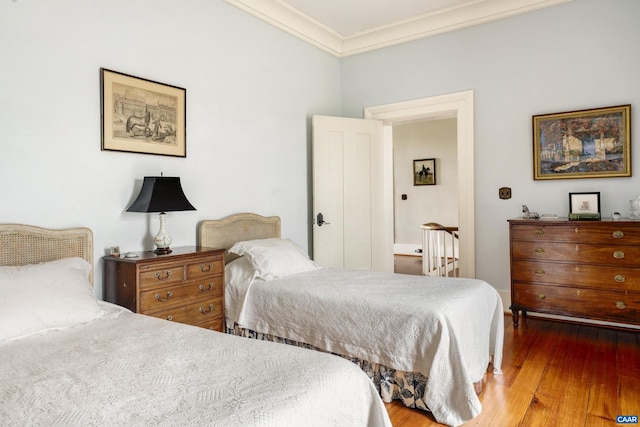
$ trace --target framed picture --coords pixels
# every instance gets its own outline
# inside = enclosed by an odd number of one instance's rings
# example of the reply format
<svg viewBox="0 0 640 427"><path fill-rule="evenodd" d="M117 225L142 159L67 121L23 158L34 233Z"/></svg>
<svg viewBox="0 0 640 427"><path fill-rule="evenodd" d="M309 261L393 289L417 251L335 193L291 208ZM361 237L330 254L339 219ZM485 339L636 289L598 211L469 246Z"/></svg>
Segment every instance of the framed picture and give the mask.
<svg viewBox="0 0 640 427"><path fill-rule="evenodd" d="M182 157L186 157L186 89L156 82L101 68L101 150L130 152Z"/></svg>
<svg viewBox="0 0 640 427"><path fill-rule="evenodd" d="M630 123L631 105L618 106L577 111L533 116L533 140L534 180L581 178L631 177L631 136Z"/></svg>
<svg viewBox="0 0 640 427"><path fill-rule="evenodd" d="M413 166L414 186L421 185L436 185L436 168L435 157L430 159L421 159L413 161Z"/></svg>
<svg viewBox="0 0 640 427"><path fill-rule="evenodd" d="M586 192L584 193L569 193L569 214L600 214L600 192Z"/></svg>

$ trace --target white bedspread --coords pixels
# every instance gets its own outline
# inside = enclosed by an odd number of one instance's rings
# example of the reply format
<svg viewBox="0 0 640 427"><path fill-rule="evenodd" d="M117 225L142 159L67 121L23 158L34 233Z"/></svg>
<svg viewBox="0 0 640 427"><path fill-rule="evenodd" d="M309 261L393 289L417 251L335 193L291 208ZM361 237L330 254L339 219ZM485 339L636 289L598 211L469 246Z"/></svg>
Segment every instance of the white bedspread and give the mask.
<svg viewBox="0 0 640 427"><path fill-rule="evenodd" d="M436 420L449 425L459 425L481 413L481 404L474 390L473 382L481 381L493 354L494 373L500 374L504 328L503 306L498 292L484 281L472 279L436 278L362 271L352 271L324 268L271 281L256 279L242 289L229 290L230 302L236 301L237 307L230 307L229 313L239 313L233 321L245 328L310 344L328 351L375 362L406 372L420 372L428 377L425 399Z"/></svg>
<svg viewBox="0 0 640 427"><path fill-rule="evenodd" d="M0 344L0 425L147 426L153 425L270 426L328 425L355 426L391 426L384 406L368 378L353 364L338 357L289 346L241 338L119 310L110 306L110 314L85 325L61 331L54 331Z"/></svg>

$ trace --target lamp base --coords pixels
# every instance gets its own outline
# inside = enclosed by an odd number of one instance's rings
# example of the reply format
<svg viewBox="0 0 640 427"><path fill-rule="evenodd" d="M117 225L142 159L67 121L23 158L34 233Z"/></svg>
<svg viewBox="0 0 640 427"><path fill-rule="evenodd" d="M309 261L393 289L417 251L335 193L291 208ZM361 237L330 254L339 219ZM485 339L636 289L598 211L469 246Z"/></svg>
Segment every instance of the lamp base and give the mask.
<svg viewBox="0 0 640 427"><path fill-rule="evenodd" d="M156 248L153 252L158 255L168 254L172 252L172 250L168 247L164 248Z"/></svg>
<svg viewBox="0 0 640 427"><path fill-rule="evenodd" d="M163 211L159 215L160 224L160 228L158 232L154 238L154 243L156 246L154 253L158 255L168 254L172 252L169 246L170 246L172 242L172 238L167 234L165 224L165 219L166 215Z"/></svg>

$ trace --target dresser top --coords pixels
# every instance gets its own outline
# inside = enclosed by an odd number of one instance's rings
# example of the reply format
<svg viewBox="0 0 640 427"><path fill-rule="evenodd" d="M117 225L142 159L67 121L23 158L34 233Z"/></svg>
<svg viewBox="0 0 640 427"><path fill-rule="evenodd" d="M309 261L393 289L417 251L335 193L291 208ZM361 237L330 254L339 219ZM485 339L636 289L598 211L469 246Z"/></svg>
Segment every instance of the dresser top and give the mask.
<svg viewBox="0 0 640 427"><path fill-rule="evenodd" d="M198 246L184 246L182 247L172 247L172 253L157 255L151 250L140 252L130 252L124 253L120 256L106 256L103 258L127 262L135 263L140 261L157 260L164 259L168 261L175 260L196 255L200 256L213 255L223 255L226 249L213 248Z"/></svg>
<svg viewBox="0 0 640 427"><path fill-rule="evenodd" d="M640 220L628 218L615 219L608 217L597 220L570 220L566 217L562 217L550 219L531 219L519 217L506 220L511 223L532 224L580 224L617 223L631 224L640 226Z"/></svg>

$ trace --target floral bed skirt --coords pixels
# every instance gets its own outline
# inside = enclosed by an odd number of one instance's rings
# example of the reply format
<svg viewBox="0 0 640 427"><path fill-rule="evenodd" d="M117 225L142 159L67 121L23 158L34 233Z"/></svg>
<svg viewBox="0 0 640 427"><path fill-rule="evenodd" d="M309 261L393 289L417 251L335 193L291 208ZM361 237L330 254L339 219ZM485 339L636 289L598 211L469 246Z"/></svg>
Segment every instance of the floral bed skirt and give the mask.
<svg viewBox="0 0 640 427"><path fill-rule="evenodd" d="M377 390L384 402L390 402L393 400L401 400L404 405L410 408L417 408L422 410L429 411L424 399L426 383L426 378L423 374L416 372L406 372L393 369L386 366L357 358L331 353L351 361L360 367L368 376L373 382ZM292 345L327 353L329 352L307 344L267 334L260 333L240 327L235 322L233 329L226 327L226 332L230 334L244 337Z"/></svg>

